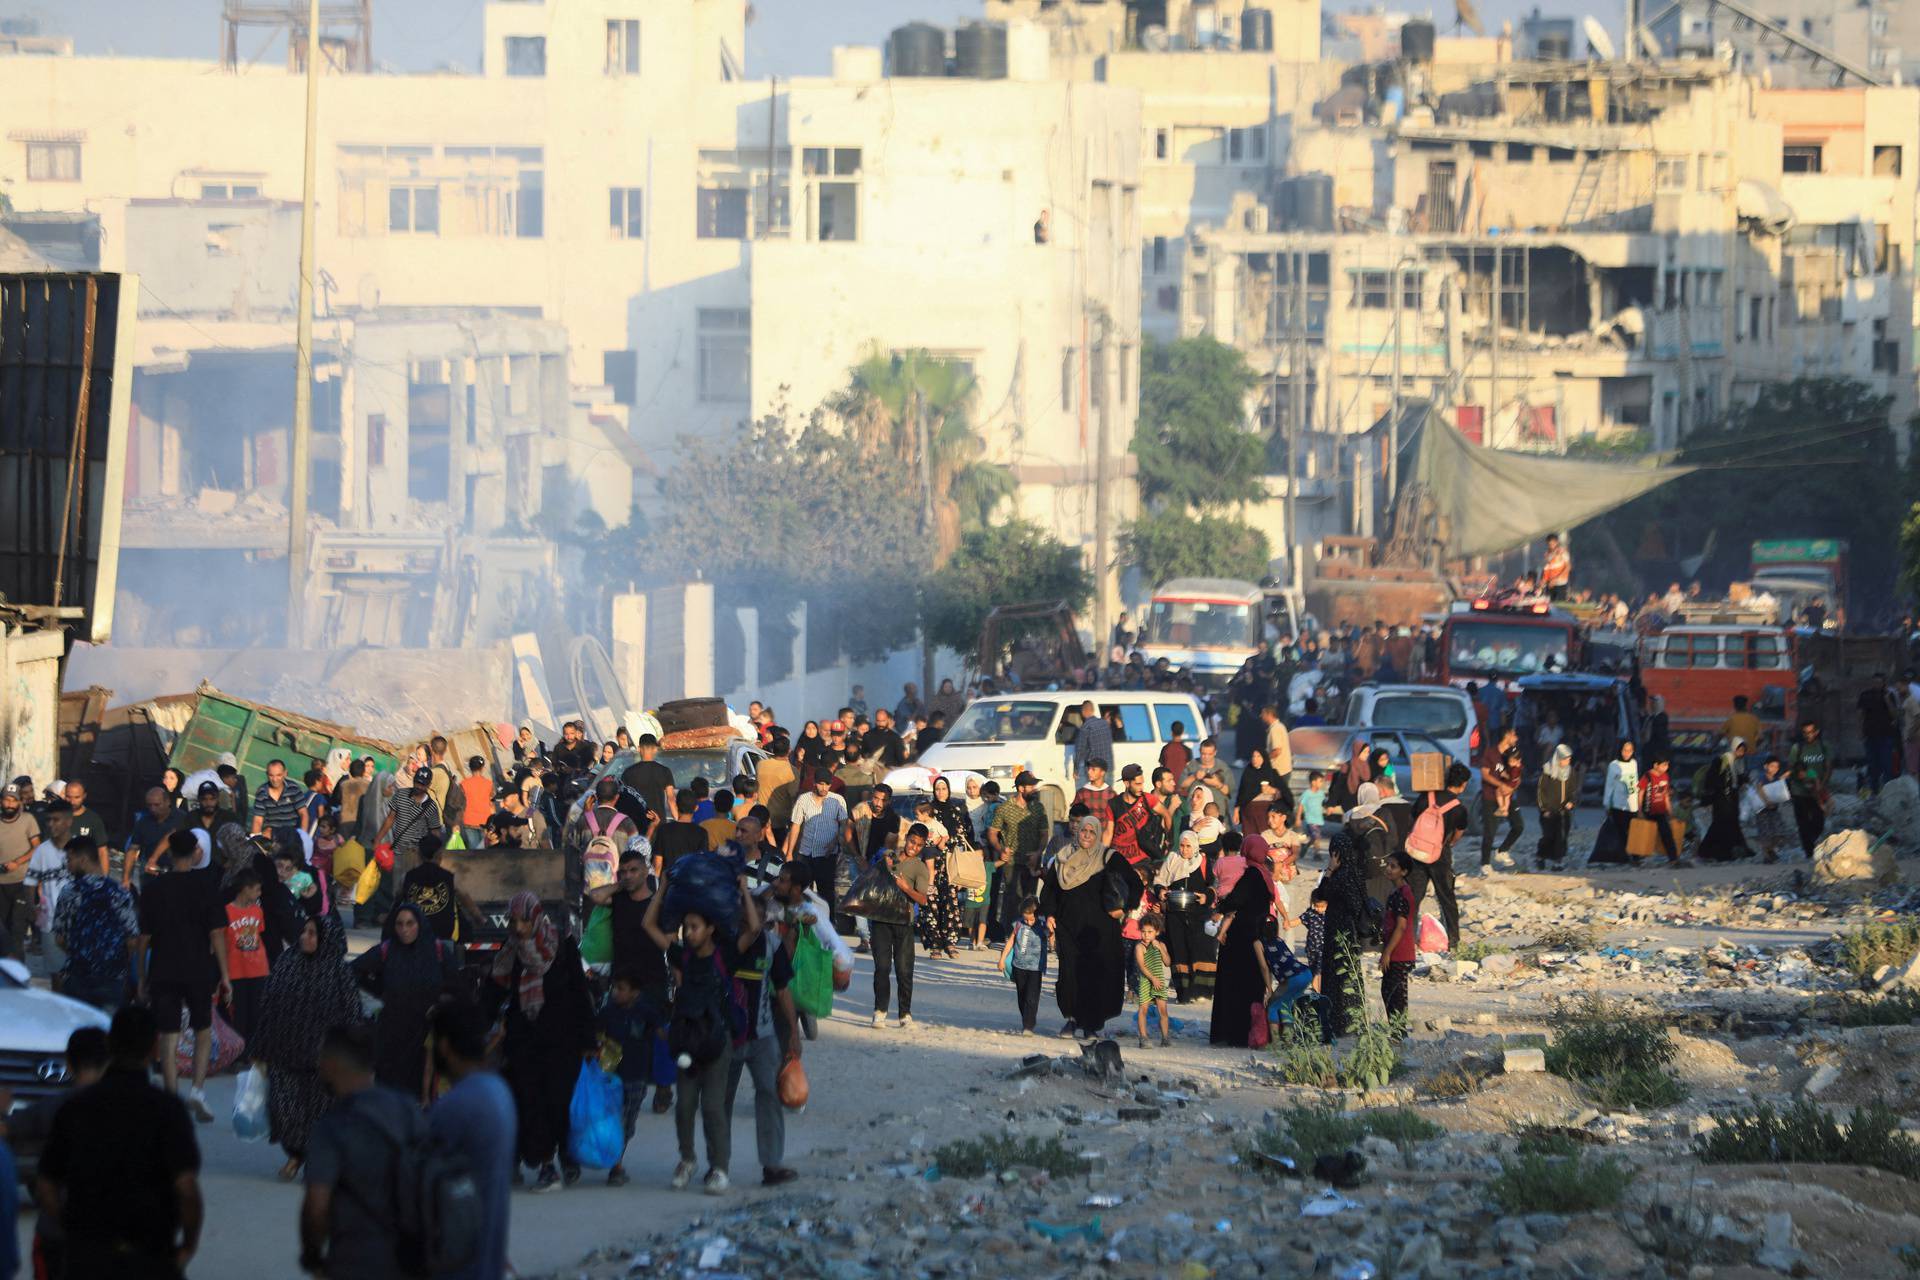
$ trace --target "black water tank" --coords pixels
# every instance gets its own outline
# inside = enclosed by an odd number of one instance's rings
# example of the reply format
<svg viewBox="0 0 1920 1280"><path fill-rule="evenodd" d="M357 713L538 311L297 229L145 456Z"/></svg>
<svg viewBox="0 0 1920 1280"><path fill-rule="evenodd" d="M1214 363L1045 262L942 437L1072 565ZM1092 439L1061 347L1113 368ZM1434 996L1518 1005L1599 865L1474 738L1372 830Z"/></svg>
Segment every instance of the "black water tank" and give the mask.
<svg viewBox="0 0 1920 1280"><path fill-rule="evenodd" d="M957 27L954 39L954 75L960 77L983 79L1005 79L1008 75L1008 28L1002 23L970 22Z"/></svg>
<svg viewBox="0 0 1920 1280"><path fill-rule="evenodd" d="M1571 59L1572 43L1571 36L1557 33L1541 34L1536 41L1535 56L1539 61L1567 61Z"/></svg>
<svg viewBox="0 0 1920 1280"><path fill-rule="evenodd" d="M1248 8L1242 11L1240 47L1243 51L1272 52L1274 45L1274 35L1273 16L1270 10L1258 8Z"/></svg>
<svg viewBox="0 0 1920 1280"><path fill-rule="evenodd" d="M1278 211L1283 230L1331 232L1334 228L1334 183L1331 174L1309 173L1286 178L1281 182Z"/></svg>
<svg viewBox="0 0 1920 1280"><path fill-rule="evenodd" d="M1413 63L1431 63L1434 58L1436 29L1431 21L1413 20L1405 23L1401 29L1401 55L1404 60Z"/></svg>
<svg viewBox="0 0 1920 1280"><path fill-rule="evenodd" d="M891 33L888 43L889 75L895 77L941 77L946 71L946 36L941 28L926 23L914 22L896 29Z"/></svg>

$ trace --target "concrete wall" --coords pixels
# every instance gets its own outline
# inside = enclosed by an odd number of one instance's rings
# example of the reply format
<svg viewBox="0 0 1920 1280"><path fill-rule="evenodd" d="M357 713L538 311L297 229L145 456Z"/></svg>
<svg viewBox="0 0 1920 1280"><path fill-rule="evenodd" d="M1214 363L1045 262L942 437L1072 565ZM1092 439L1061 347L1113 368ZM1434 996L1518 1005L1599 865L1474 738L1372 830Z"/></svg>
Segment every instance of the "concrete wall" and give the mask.
<svg viewBox="0 0 1920 1280"><path fill-rule="evenodd" d="M26 631L0 624L0 774L8 781L25 774L42 787L56 778L59 720L60 669L64 645L64 635L58 630Z"/></svg>

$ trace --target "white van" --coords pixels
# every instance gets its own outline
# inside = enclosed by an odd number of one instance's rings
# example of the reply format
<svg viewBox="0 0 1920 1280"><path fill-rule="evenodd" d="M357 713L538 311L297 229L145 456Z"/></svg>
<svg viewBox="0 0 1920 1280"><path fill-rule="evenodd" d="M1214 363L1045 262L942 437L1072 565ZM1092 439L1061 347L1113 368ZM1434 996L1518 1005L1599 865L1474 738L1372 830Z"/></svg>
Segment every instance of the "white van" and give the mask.
<svg viewBox="0 0 1920 1280"><path fill-rule="evenodd" d="M1046 792L1058 787L1059 795L1047 795L1049 813L1059 821L1077 785L1067 768L1067 753L1077 731L1082 703L1092 701L1103 715L1110 708L1120 713L1110 777L1117 790L1119 769L1136 762L1150 775L1176 723L1181 724L1190 750L1197 754L1199 740L1205 737L1199 704L1192 695L1160 692L1100 690L1018 693L970 701L940 741L925 751L915 763L944 772L971 770L999 782L1004 792L1011 793L1012 780L1024 769L1040 777Z"/></svg>

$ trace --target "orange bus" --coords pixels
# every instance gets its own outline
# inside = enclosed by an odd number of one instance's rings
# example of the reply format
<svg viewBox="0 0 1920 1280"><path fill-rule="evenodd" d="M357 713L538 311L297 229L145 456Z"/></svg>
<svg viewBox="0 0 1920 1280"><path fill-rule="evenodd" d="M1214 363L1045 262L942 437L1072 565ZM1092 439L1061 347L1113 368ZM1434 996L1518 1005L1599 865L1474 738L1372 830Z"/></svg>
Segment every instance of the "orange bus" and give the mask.
<svg viewBox="0 0 1920 1280"><path fill-rule="evenodd" d="M1664 698L1675 760L1703 760L1714 750L1737 695L1744 695L1762 726L1761 741L1750 746L1757 755L1784 754L1792 740L1797 707L1797 680L1789 631L1780 627L1734 624L1687 624L1671 626L1641 642L1641 680L1648 695Z"/></svg>

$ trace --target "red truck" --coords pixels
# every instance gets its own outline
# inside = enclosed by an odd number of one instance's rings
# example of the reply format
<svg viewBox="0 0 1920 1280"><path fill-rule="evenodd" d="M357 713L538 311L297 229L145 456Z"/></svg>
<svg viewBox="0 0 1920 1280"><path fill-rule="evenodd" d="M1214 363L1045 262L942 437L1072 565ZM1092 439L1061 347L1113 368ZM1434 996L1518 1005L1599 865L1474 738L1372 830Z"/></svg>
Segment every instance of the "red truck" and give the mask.
<svg viewBox="0 0 1920 1280"><path fill-rule="evenodd" d="M1496 682L1509 690L1520 676L1580 670L1583 658L1581 630L1577 618L1542 601L1502 605L1483 598L1455 603L1440 628L1438 666L1429 678L1433 683L1456 684Z"/></svg>

